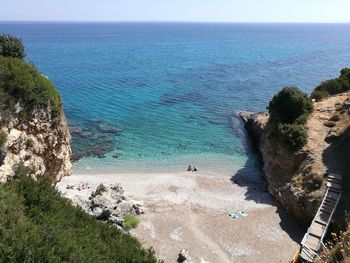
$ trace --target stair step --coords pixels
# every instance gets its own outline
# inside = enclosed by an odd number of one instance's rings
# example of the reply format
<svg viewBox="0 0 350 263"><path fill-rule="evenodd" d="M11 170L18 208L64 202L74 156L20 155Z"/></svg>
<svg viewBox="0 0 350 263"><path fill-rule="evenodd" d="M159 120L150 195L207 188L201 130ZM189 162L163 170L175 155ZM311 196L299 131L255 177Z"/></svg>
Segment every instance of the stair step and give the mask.
<svg viewBox="0 0 350 263"><path fill-rule="evenodd" d="M328 225L327 224L318 220L313 221L324 226Z"/></svg>
<svg viewBox="0 0 350 263"><path fill-rule="evenodd" d="M329 201L325 200L325 202L324 200L322 204L325 205L334 207L336 204L337 203L333 201Z"/></svg>
<svg viewBox="0 0 350 263"><path fill-rule="evenodd" d="M328 183L329 182L342 183L342 180L341 179L331 178L327 178Z"/></svg>
<svg viewBox="0 0 350 263"><path fill-rule="evenodd" d="M328 176L328 178L336 179L341 180L342 178L342 176L338 174L330 173Z"/></svg>
<svg viewBox="0 0 350 263"><path fill-rule="evenodd" d="M323 213L324 213L329 215L333 212L328 210L329 209L323 209L323 207L320 211Z"/></svg>
<svg viewBox="0 0 350 263"><path fill-rule="evenodd" d="M327 187L337 189L341 189L341 187L342 189L341 184L333 182L327 182Z"/></svg>

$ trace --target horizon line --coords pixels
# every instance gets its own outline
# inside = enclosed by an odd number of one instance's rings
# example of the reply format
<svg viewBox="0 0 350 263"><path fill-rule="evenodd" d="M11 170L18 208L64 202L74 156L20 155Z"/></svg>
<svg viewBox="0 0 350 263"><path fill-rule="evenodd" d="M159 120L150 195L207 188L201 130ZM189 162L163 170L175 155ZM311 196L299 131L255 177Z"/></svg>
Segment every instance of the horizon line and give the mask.
<svg viewBox="0 0 350 263"><path fill-rule="evenodd" d="M308 21L302 22L298 21L203 21L185 21L150 20L102 20L0 20L0 23L7 22L16 22L23 23L27 22L38 23L196 23L200 24L201 23L224 24L350 24L350 21L346 22L314 22Z"/></svg>

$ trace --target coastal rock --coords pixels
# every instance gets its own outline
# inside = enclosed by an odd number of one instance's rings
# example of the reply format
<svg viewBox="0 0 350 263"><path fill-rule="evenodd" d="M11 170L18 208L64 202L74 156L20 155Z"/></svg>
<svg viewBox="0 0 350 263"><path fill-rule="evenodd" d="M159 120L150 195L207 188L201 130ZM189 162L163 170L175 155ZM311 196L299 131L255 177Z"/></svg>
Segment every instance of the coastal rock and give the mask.
<svg viewBox="0 0 350 263"><path fill-rule="evenodd" d="M191 257L190 259L189 254L187 250L185 249L181 249L178 255L178 257L177 262L180 263L190 263L191 261Z"/></svg>
<svg viewBox="0 0 350 263"><path fill-rule="evenodd" d="M32 168L32 176L36 178L46 174L52 177L54 181L60 180L63 176L67 176L71 174L71 154L70 139L71 139L65 117L63 111L54 114L50 107L37 107L25 113L26 118L19 118L23 109L22 105L18 101L13 110L9 109L8 115L4 118L0 112L0 118L2 121L0 130L7 135L7 140L0 153L0 182L6 181L15 175L15 171L19 164Z"/></svg>
<svg viewBox="0 0 350 263"><path fill-rule="evenodd" d="M337 109L336 105L341 101L346 101L349 95L348 93L343 93L329 98L323 101L314 103L315 110L310 116L308 121L305 127L308 132L308 141L307 145L297 152L290 151L271 134L273 129L269 124L269 117L267 113L250 113L244 112L239 114L245 124L245 127L252 140L252 144L260 156L263 163L264 178L266 179L268 190L283 206L288 212L300 221L306 224L309 224L317 210L326 188L324 179L330 169L334 172L336 172L334 163L340 158L336 151L330 151L329 147L350 124L350 117L345 113L340 115L341 120L337 122L337 133L328 128L323 125L324 120L330 118L337 113Z"/></svg>
<svg viewBox="0 0 350 263"><path fill-rule="evenodd" d="M128 200L124 193L124 191L120 184L114 184L108 185L100 184L91 194L88 199L84 199L80 197L74 198L73 202L98 220L107 221L119 226L123 226L123 218L125 214L130 214L139 215L144 213L143 204L139 202L131 200ZM83 186L78 186L77 188L83 191L86 187L83 183Z"/></svg>

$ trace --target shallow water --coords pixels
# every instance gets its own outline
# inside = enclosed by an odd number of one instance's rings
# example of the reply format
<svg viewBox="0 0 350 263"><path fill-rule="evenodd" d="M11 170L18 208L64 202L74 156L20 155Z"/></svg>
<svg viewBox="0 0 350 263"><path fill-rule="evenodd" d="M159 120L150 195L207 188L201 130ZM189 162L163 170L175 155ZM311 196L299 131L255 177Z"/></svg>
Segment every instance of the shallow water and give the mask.
<svg viewBox="0 0 350 263"><path fill-rule="evenodd" d="M246 152L238 119L232 116L237 110L263 111L272 95L284 86L295 85L309 93L321 80L337 76L340 69L350 65L350 25L257 24L211 24L95 23L1 23L0 25L0 32L6 32L22 37L27 48L27 59L34 62L57 86L63 98L65 111L69 123L79 127L87 133L93 129L96 134L86 136L87 140L93 141L95 137L98 145L106 145L114 150L103 158L85 158L75 164L76 170L129 171L151 171L184 170L189 163L207 170L232 174L244 167L250 154ZM120 128L121 132L108 134L90 125L96 120ZM90 146L82 138L73 136L74 147ZM255 171L255 162L248 162L248 171Z"/></svg>

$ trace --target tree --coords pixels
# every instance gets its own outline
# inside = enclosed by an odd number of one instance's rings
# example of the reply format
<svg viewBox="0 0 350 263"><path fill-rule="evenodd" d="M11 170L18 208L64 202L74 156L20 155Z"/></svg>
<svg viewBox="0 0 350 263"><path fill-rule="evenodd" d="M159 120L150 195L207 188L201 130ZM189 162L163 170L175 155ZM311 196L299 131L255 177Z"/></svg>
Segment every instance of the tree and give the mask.
<svg viewBox="0 0 350 263"><path fill-rule="evenodd" d="M273 98L269 104L268 108L272 121L276 123L287 123L291 124L295 122L299 118L298 123L303 124L302 122L307 120L307 116L313 111L313 105L311 100L306 93L302 92L296 87L286 87L276 94ZM300 122L299 120L304 120Z"/></svg>
<svg viewBox="0 0 350 263"><path fill-rule="evenodd" d="M20 39L7 34L2 34L4 35L0 35L0 56L17 58L22 59L25 57L25 49L23 44L21 40Z"/></svg>

